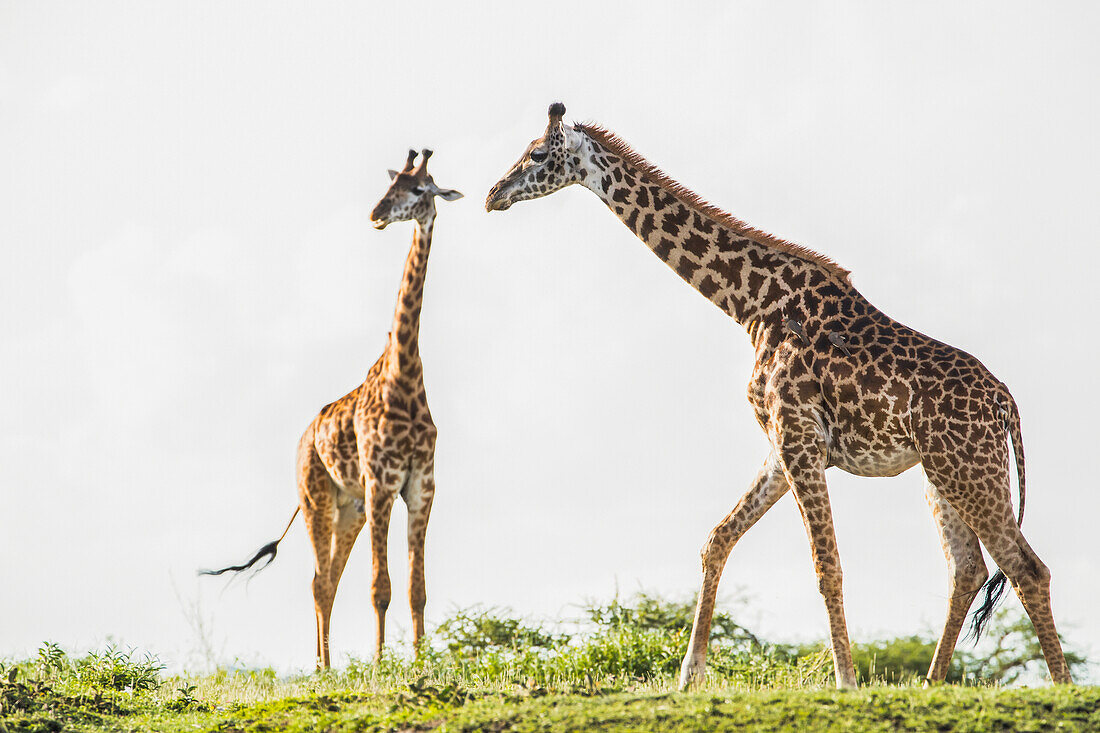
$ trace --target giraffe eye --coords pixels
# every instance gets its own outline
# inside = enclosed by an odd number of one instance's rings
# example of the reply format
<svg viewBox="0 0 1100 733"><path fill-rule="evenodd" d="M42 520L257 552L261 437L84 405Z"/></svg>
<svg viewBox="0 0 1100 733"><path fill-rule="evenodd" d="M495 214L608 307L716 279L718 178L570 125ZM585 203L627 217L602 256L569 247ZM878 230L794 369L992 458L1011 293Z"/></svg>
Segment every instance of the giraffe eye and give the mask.
<svg viewBox="0 0 1100 733"><path fill-rule="evenodd" d="M411 193L418 196L422 194L424 194L423 193L425 189L421 187L414 187L410 189Z"/></svg>
<svg viewBox="0 0 1100 733"><path fill-rule="evenodd" d="M547 151L531 151L530 156L531 160L537 163L541 162L545 160L547 156Z"/></svg>

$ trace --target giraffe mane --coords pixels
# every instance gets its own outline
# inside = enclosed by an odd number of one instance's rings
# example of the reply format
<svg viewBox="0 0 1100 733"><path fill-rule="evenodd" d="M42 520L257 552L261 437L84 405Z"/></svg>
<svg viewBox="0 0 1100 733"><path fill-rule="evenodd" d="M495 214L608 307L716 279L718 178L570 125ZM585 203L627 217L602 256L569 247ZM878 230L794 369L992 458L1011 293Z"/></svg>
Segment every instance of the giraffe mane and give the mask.
<svg viewBox="0 0 1100 733"><path fill-rule="evenodd" d="M709 202L682 184L673 179L630 147L623 139L604 127L589 123L575 123L574 127L606 147L658 186L703 215L731 229L739 235L777 251L784 252L819 266L846 284L850 284L850 273L830 258L806 247L775 236L751 226Z"/></svg>

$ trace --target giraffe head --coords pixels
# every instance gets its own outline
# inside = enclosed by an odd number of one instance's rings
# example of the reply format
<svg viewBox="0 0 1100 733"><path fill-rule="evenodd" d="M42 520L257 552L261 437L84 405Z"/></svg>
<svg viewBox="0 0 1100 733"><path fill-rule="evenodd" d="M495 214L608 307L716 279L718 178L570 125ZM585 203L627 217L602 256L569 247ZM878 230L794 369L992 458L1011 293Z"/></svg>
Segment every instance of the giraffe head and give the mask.
<svg viewBox="0 0 1100 733"><path fill-rule="evenodd" d="M571 184L584 182L588 175L587 154L584 149L587 136L562 121L566 106L557 101L549 106L549 123L543 135L530 143L517 163L493 187L486 198L486 211L506 210L515 202L543 197Z"/></svg>
<svg viewBox="0 0 1100 733"><path fill-rule="evenodd" d="M456 190L439 188L427 171L427 163L434 151L423 149L419 165L414 165L417 154L415 150L410 150L404 167L401 171L388 170L392 181L386 193L374 208L371 214L371 222L376 229L384 229L388 224L398 221L415 220L422 226L429 225L436 215L435 200L437 196L451 202L460 198L464 195Z"/></svg>

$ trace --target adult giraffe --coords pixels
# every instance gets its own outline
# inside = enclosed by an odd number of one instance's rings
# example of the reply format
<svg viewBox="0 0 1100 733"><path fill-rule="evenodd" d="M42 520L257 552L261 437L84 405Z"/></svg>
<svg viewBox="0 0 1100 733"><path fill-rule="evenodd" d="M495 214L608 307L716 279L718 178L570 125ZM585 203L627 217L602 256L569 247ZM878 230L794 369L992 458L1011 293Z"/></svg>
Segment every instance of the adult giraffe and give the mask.
<svg viewBox="0 0 1100 733"><path fill-rule="evenodd" d="M424 541L434 494L434 452L437 432L427 405L418 340L425 276L436 214L435 197L450 201L463 197L457 190L439 188L426 170L432 151L424 149L415 168L416 151L410 150L403 171L388 171L393 182L370 215L374 228L381 230L392 222L415 220L416 228L405 266L387 346L360 386L320 410L299 441L297 461L299 504L286 529L302 511L315 557L315 576L312 584L317 624L317 666L330 667L329 630L332 606L340 578L359 532L369 520L372 552L372 599L376 616L376 658L382 653L385 637L385 616L392 595L387 560L388 529L393 502L399 495L408 506L409 592L415 643L423 637L425 604ZM260 549L247 563L204 573L213 575L248 569L265 557L273 560L282 537Z"/></svg>
<svg viewBox="0 0 1100 733"><path fill-rule="evenodd" d="M756 357L747 397L773 449L756 479L732 512L714 528L702 550L703 579L690 642L681 670L681 689L702 677L716 592L722 570L734 543L791 488L809 536L819 587L826 604L838 687L856 686L843 606L842 575L824 472L831 465L860 476L893 476L921 462L926 476L926 494L936 522L951 573L948 616L927 676L930 681L943 681L968 608L988 577L979 543L984 544L1001 570L988 582L986 600L975 619L977 631L988 617L1008 575L1035 627L1053 681L1072 682L1050 610L1050 573L1021 534L1024 497L1024 463L1019 414L1009 390L973 356L914 331L881 313L852 286L848 272L821 254L761 232L709 204L653 166L608 130L592 125L565 125L563 104L549 106L549 126L487 195L486 210L505 210L518 201L538 198L578 182L593 191L652 251L695 289L747 329ZM1013 517L1006 434L1012 438L1019 479L1020 515Z"/></svg>

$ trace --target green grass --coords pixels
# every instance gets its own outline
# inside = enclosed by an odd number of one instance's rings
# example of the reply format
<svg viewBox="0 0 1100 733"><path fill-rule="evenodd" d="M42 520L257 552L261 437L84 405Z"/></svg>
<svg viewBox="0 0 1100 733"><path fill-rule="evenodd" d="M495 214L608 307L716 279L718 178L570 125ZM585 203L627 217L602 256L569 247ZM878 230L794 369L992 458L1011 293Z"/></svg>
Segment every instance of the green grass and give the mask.
<svg viewBox="0 0 1100 733"><path fill-rule="evenodd" d="M271 669L221 669L210 675L166 675L155 656L113 648L74 657L52 644L45 644L34 659L0 664L0 731L253 731L302 730L407 731L543 731L906 730L1100 730L1100 687L1003 689L973 670L1014 674L1036 661L1029 657L1003 657L1003 642L987 657L962 657L957 676L969 683L924 689L916 684L931 655L931 641L914 636L855 647L862 678L871 682L857 691L833 690L831 656L819 645L794 646L766 643L724 614L716 615L706 683L686 695L673 691L686 642L692 606L640 594L629 604L590 605L580 629L573 634L483 608L458 612L438 627L415 660L410 649L392 651L378 663L352 660L336 671L280 677ZM1019 624L1004 623L1003 628L1017 634Z"/></svg>
<svg viewBox="0 0 1100 733"><path fill-rule="evenodd" d="M951 688L929 690L874 688L844 693L818 690L753 691L719 690L686 694L668 693L616 694L592 697L575 695L532 697L496 694L467 701L462 705L439 704L432 699L390 706L385 698L358 701L310 698L307 713L299 702L241 709L225 720L224 730L317 729L340 730L393 730L434 727L441 731L729 731L746 729L807 731L818 730L961 730L965 731L1092 730L1100 729L1100 691L1093 689L1004 691Z"/></svg>
<svg viewBox="0 0 1100 733"><path fill-rule="evenodd" d="M708 684L704 690L684 694L668 691L668 681L619 692L584 691L560 692L538 687L474 690L419 681L381 689L375 684L348 685L342 674L318 675L294 680L254 679L246 672L201 679L188 704L180 705L180 691L148 694L144 702L101 711L47 708L35 714L5 715L2 723L8 731L68 730L81 731L273 731L277 730L384 731L432 730L445 731L617 731L835 730L992 731L1100 730L1100 687L1019 689L946 686L930 689L872 686L853 691L838 691L826 688L755 689Z"/></svg>

